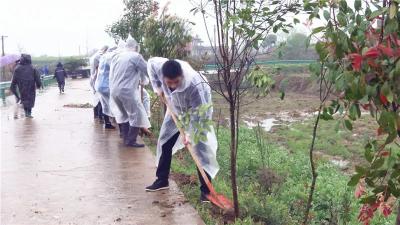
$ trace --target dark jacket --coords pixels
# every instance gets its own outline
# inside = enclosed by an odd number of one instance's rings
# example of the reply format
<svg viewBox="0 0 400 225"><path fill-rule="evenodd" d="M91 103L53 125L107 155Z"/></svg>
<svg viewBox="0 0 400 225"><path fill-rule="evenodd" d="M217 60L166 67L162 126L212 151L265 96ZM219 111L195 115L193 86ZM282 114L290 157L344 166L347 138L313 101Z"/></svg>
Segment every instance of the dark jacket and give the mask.
<svg viewBox="0 0 400 225"><path fill-rule="evenodd" d="M67 78L67 74L65 70L62 65L62 64L59 63L56 68L55 72L54 73L54 79L55 77L58 83L64 83L65 81L66 76Z"/></svg>
<svg viewBox="0 0 400 225"><path fill-rule="evenodd" d="M10 88L13 94L19 99L20 99L25 108L32 108L34 107L36 92L36 88L40 88L42 84L41 84L39 72L32 66L31 61L31 56L29 55L22 54L21 59L19 63L14 70L13 76ZM17 90L18 87L18 92Z"/></svg>

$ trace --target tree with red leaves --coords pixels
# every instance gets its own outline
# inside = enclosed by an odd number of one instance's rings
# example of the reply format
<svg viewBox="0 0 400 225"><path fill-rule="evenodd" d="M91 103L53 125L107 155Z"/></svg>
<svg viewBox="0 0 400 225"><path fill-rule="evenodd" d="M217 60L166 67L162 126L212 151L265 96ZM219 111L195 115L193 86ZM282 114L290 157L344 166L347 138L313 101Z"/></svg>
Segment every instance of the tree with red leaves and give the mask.
<svg viewBox="0 0 400 225"><path fill-rule="evenodd" d="M381 1L371 0L355 0L353 6L347 5L347 1L341 0L304 0L304 9L309 15L309 20L320 20L325 23L325 26L314 28L310 37L318 40L315 45L319 56L318 63L310 68L318 68L311 71L322 79L326 74L330 74L330 80L324 80L324 85L332 88L332 93L341 93L330 104L325 105L321 119L334 119L333 114L339 114L339 118L343 121L343 126L350 130L354 127L351 122L361 118L361 108L368 110L377 123L377 137L371 137L365 146L364 153L366 164L355 166L355 173L349 182L349 186L356 186L355 197L360 199L361 207L358 218L364 225L368 225L377 212L385 217L389 216L398 202L400 195L400 57L400 23L399 0L385 0ZM396 225L400 225L400 214L398 216ZM307 223L308 210L306 212L305 223Z"/></svg>

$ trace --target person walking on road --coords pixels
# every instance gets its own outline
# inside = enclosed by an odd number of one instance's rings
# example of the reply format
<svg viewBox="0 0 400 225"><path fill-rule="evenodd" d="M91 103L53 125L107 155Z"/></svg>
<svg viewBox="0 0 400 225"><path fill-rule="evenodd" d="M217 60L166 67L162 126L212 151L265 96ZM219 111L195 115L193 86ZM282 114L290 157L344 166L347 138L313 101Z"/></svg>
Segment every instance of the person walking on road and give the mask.
<svg viewBox="0 0 400 225"><path fill-rule="evenodd" d="M61 62L60 61L57 65L57 66L54 73L54 77L57 81L59 89L60 94L63 93L64 93L65 81L66 76L67 78L67 74Z"/></svg>
<svg viewBox="0 0 400 225"><path fill-rule="evenodd" d="M45 76L49 75L49 69L47 65L46 64L43 68L43 75Z"/></svg>
<svg viewBox="0 0 400 225"><path fill-rule="evenodd" d="M41 87L42 85L40 78L39 72L32 66L31 56L27 54L22 54L20 60L18 64L14 70L10 88L11 92L15 95L17 103L21 103L24 108L26 118L32 118L32 108L34 107L36 94L36 89Z"/></svg>

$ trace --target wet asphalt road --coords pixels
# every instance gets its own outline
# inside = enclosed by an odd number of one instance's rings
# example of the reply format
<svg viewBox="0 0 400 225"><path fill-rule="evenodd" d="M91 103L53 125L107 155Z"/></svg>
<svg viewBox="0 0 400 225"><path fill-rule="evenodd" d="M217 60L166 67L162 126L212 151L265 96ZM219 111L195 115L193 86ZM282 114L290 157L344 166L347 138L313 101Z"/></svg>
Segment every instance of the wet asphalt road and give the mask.
<svg viewBox="0 0 400 225"><path fill-rule="evenodd" d="M146 193L143 189L155 179L155 168L154 157L148 148L137 149L124 147L116 131L104 130L102 125L93 120L92 108L75 108L63 107L67 104L83 104L92 102L92 96L88 86L88 80L67 80L66 93L60 96L56 87L51 87L38 94L35 108L33 110L34 119L28 119L21 116L23 110L11 104L14 100L11 96L6 100L10 105L0 108L1 116L1 225L70 224L84 225L95 224L130 224L134 225L157 224L204 224L193 207L188 204L174 182L170 182L172 189L155 193ZM19 118L15 119L14 114L19 114Z"/></svg>

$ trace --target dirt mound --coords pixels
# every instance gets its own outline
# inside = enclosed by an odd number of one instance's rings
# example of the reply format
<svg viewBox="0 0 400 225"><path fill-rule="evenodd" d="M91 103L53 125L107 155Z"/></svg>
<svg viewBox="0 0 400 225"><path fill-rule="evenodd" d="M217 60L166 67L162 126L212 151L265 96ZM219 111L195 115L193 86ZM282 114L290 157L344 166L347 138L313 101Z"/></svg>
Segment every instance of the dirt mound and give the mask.
<svg viewBox="0 0 400 225"><path fill-rule="evenodd" d="M281 89L285 90L285 92L312 95L318 95L319 93L319 84L308 75L295 75L291 74L293 75L278 75L274 77L275 82L275 86L274 91L278 91Z"/></svg>
<svg viewBox="0 0 400 225"><path fill-rule="evenodd" d="M92 106L90 103L87 103L83 104L67 104L62 107L71 108L93 108L93 104Z"/></svg>
<svg viewBox="0 0 400 225"><path fill-rule="evenodd" d="M234 210L225 211L219 208L214 205L211 205L210 209L210 213L212 214L214 218L218 218L218 219L221 223L222 224L233 224L235 221L235 217Z"/></svg>
<svg viewBox="0 0 400 225"><path fill-rule="evenodd" d="M283 177L279 176L276 172L269 168L263 168L259 170L257 174L258 176L258 180L261 186L269 192L271 191L274 185L279 185L283 183L284 179Z"/></svg>

